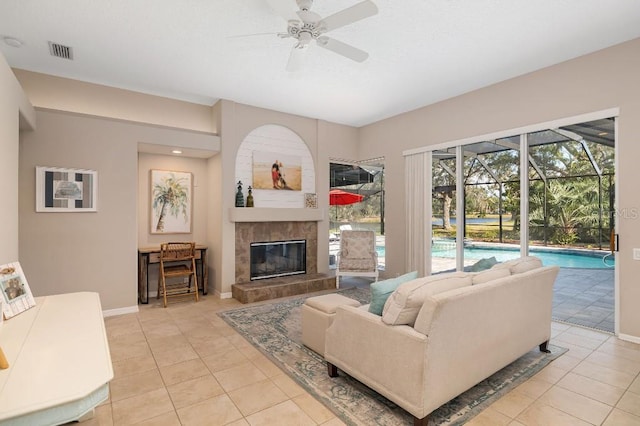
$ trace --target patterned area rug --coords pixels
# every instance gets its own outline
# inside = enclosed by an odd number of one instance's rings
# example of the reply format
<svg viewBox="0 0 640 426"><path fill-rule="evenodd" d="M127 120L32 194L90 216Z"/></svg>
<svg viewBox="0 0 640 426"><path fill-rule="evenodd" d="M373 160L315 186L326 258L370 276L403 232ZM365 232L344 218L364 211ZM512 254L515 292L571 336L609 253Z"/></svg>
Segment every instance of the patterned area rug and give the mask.
<svg viewBox="0 0 640 426"><path fill-rule="evenodd" d="M305 296L221 312L220 316L303 387L328 407L348 425L412 425L413 417L401 408L354 379L341 372L338 378L330 378L327 373L326 364L321 356L301 344L301 324L300 307L309 296ZM495 374L436 410L430 416L430 425L459 425L465 423L499 398L535 374L550 362L565 352L565 349L550 345L551 354L542 353L536 348ZM339 291L345 296L367 304L370 296L369 289L351 288Z"/></svg>

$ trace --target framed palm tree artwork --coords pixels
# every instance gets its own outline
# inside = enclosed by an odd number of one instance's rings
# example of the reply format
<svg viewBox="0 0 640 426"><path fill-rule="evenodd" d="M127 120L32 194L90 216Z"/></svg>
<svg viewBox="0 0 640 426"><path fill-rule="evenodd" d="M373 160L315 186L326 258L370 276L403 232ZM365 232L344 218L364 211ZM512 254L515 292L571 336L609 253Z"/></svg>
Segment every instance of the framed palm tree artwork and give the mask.
<svg viewBox="0 0 640 426"><path fill-rule="evenodd" d="M165 234L192 233L192 174L188 172L157 170L150 170L151 195L150 206L151 217L150 222L150 234Z"/></svg>

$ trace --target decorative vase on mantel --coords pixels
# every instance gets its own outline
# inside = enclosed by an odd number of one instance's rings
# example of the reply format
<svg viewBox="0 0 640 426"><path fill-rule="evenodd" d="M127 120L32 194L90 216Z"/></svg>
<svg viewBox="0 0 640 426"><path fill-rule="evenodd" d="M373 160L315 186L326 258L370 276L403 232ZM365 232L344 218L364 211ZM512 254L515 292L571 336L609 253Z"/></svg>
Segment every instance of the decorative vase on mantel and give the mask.
<svg viewBox="0 0 640 426"><path fill-rule="evenodd" d="M254 207L254 201L252 193L252 187L250 186L248 186L248 193L246 201L246 207Z"/></svg>
<svg viewBox="0 0 640 426"><path fill-rule="evenodd" d="M235 201L235 207L244 207L244 196L242 192L242 182L238 181L237 185L237 189Z"/></svg>

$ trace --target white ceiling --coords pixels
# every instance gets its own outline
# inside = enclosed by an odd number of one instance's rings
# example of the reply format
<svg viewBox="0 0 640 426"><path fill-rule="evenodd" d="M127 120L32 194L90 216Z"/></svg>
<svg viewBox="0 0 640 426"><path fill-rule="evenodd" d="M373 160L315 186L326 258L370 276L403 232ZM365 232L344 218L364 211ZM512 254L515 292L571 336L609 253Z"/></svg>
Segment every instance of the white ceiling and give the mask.
<svg viewBox="0 0 640 426"><path fill-rule="evenodd" d="M289 74L285 69L293 39L279 39L274 33L286 31L286 22L261 0L1 0L0 5L0 51L13 67L209 105L222 98L245 104L356 126L360 126L629 40L640 36L640 1L634 0L374 0L380 11L377 15L328 33L333 37L367 51L371 56L363 63L357 63L312 45L303 70ZM315 0L312 10L324 17L355 4L360 0ZM72 46L74 57L72 61L49 56L48 41ZM19 49L1 41L7 35L25 43ZM248 37L232 37L256 33L273 33ZM292 10L298 9L294 0L290 0Z"/></svg>

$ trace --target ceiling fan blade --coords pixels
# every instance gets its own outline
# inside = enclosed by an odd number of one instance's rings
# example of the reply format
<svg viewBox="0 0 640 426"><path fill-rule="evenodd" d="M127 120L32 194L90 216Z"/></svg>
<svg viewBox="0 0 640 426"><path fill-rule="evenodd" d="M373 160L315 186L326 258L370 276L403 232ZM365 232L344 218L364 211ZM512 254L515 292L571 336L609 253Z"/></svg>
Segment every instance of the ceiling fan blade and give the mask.
<svg viewBox="0 0 640 426"><path fill-rule="evenodd" d="M297 6L293 0L266 0L267 4L280 16L287 21L292 20L298 19L295 13Z"/></svg>
<svg viewBox="0 0 640 426"><path fill-rule="evenodd" d="M347 44L326 36L322 36L317 39L317 45L321 47L343 56L357 62L363 62L369 57L368 53L364 51Z"/></svg>
<svg viewBox="0 0 640 426"><path fill-rule="evenodd" d="M297 45L292 48L287 64L286 69L289 72L293 72L297 71L301 69L305 59L308 48L307 44L303 46Z"/></svg>
<svg viewBox="0 0 640 426"><path fill-rule="evenodd" d="M314 12L307 10L300 10L296 12L298 16L304 23L314 23L318 22L322 19L321 16Z"/></svg>
<svg viewBox="0 0 640 426"><path fill-rule="evenodd" d="M267 32L263 33L243 34L236 35L232 35L225 37L228 39L248 38L252 37L263 36L267 36L279 35L277 36L282 37L286 36L289 37L289 35L285 33Z"/></svg>
<svg viewBox="0 0 640 426"><path fill-rule="evenodd" d="M378 8L371 0L365 0L355 5L322 19L324 30L325 32L333 30L374 15L378 13Z"/></svg>

